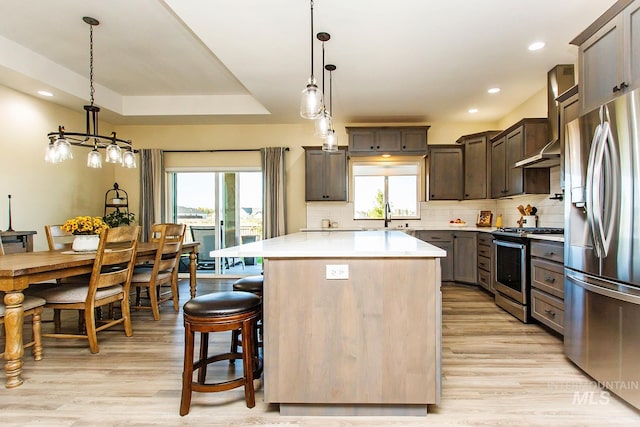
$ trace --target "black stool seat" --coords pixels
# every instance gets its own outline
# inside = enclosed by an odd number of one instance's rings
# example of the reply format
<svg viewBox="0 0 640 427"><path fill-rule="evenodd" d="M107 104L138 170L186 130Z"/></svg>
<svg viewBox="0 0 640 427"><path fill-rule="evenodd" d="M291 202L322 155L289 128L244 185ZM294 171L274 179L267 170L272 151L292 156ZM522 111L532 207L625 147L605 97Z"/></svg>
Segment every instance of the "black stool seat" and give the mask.
<svg viewBox="0 0 640 427"><path fill-rule="evenodd" d="M227 292L218 292L199 296L188 301L183 307L184 314L196 317L213 317L228 316L258 309L261 304L261 298L253 293L238 291L229 291Z"/></svg>
<svg viewBox="0 0 640 427"><path fill-rule="evenodd" d="M239 279L233 283L233 291L242 291L254 293L261 295L263 291L263 275L255 275Z"/></svg>

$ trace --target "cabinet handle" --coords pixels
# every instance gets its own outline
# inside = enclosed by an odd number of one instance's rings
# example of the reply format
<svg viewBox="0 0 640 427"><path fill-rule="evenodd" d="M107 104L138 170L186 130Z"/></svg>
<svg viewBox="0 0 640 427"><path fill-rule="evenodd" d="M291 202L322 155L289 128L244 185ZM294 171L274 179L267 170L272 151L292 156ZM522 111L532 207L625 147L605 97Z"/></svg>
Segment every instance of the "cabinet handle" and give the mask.
<svg viewBox="0 0 640 427"><path fill-rule="evenodd" d="M433 198L436 196L433 194L431 194L430 197Z"/></svg>
<svg viewBox="0 0 640 427"><path fill-rule="evenodd" d="M615 93L623 90L629 86L626 82L621 82L620 85L616 86L613 87L613 93Z"/></svg>
<svg viewBox="0 0 640 427"><path fill-rule="evenodd" d="M552 257L556 255L556 253L554 252L547 252L546 251L545 256L550 257Z"/></svg>
<svg viewBox="0 0 640 427"><path fill-rule="evenodd" d="M370 149L373 150L374 148L374 146L370 146Z"/></svg>
<svg viewBox="0 0 640 427"><path fill-rule="evenodd" d="M405 150L406 148L405 144L404 146L403 144L402 149Z"/></svg>
<svg viewBox="0 0 640 427"><path fill-rule="evenodd" d="M555 278L550 276L546 276L544 280L549 283L553 283L555 282Z"/></svg>
<svg viewBox="0 0 640 427"><path fill-rule="evenodd" d="M555 317L556 315L557 314L553 311L549 309L546 309L543 311L551 317Z"/></svg>

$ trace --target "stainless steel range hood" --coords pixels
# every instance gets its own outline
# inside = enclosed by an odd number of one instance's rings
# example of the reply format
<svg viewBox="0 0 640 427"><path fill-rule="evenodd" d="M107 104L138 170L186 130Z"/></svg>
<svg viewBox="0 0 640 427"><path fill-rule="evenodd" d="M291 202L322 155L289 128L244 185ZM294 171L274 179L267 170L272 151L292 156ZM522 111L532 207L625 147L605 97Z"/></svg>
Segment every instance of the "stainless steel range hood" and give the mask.
<svg viewBox="0 0 640 427"><path fill-rule="evenodd" d="M558 65L548 72L547 81L548 114L549 128L549 143L544 146L539 152L515 163L515 167L522 168L548 168L560 165L561 153L559 136L560 120L560 110L556 98L570 88L575 85L574 67L571 63L564 65Z"/></svg>
<svg viewBox="0 0 640 427"><path fill-rule="evenodd" d="M553 140L544 146L539 152L534 155L519 161L515 163L515 167L522 168L548 168L559 165L561 156L560 149L560 140Z"/></svg>

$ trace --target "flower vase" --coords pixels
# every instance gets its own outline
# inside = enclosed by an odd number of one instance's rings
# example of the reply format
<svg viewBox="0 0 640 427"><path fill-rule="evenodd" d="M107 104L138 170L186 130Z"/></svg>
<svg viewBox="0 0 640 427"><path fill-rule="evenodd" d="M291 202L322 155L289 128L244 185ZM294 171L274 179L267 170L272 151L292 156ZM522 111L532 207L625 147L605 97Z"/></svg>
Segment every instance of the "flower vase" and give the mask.
<svg viewBox="0 0 640 427"><path fill-rule="evenodd" d="M92 251L96 251L98 247L101 236L93 234L94 235L76 235L73 240L72 247L73 251L80 252Z"/></svg>

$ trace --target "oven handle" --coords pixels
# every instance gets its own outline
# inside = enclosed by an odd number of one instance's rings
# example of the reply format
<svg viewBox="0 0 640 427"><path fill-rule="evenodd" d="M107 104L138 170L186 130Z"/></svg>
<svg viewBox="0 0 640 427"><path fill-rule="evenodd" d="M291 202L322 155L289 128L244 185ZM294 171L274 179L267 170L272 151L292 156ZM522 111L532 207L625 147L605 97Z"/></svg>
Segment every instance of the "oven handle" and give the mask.
<svg viewBox="0 0 640 427"><path fill-rule="evenodd" d="M494 240L494 243L498 246L513 248L523 250L526 246L526 245L522 243L508 242L509 241Z"/></svg>

